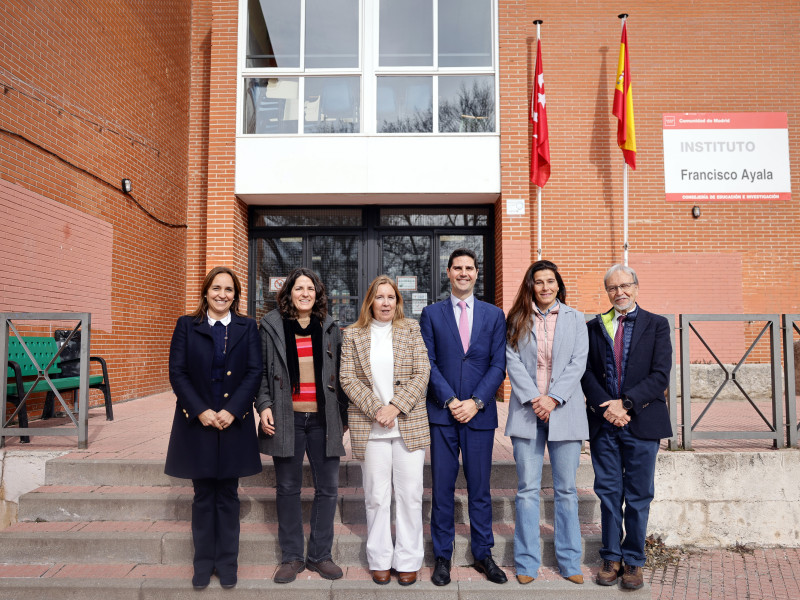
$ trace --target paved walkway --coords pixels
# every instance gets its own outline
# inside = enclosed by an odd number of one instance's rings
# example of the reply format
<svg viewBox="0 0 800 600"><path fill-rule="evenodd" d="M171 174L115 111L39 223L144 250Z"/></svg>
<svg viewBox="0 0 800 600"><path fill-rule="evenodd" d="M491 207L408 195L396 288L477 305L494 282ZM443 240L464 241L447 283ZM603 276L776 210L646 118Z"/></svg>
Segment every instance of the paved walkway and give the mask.
<svg viewBox="0 0 800 600"><path fill-rule="evenodd" d="M713 598L728 599L800 599L800 549L758 549L738 548L683 552L667 549L665 553L656 556L655 567L646 569L646 576L650 583L653 599L685 600ZM8 451L62 450L74 458L103 458L164 460L174 406L174 396L169 392L114 405L115 421L106 422L102 408L92 408L89 420L89 446L87 450L77 450L77 439L70 436L33 436L30 444L20 445L18 438L8 438L6 447ZM702 422L707 429L726 429L744 425L757 430L760 417L746 402L718 402L708 413ZM725 441L703 440L694 442L694 450L703 452L772 451L772 443L765 440ZM510 441L502 433L508 405L500 403L499 408L501 427L497 430L494 460L513 460ZM272 576L260 567L243 567L241 578L261 578ZM80 571L80 565L52 565L52 576L81 576L77 573L61 572L72 568ZM141 576L141 569L180 570L188 567L131 565L131 573ZM545 580L560 580L557 570L542 568L541 578ZM32 422L33 427L54 427L66 420L60 419ZM368 578L367 570L352 568L347 578ZM11 566L0 565L0 577ZM462 575L465 581L471 574L468 568ZM316 578L316 574L303 573L303 577ZM758 406L765 414L769 414L767 407ZM423 579L428 579L431 574L422 572ZM597 570L587 569L587 577ZM588 461L588 454L581 458Z"/></svg>

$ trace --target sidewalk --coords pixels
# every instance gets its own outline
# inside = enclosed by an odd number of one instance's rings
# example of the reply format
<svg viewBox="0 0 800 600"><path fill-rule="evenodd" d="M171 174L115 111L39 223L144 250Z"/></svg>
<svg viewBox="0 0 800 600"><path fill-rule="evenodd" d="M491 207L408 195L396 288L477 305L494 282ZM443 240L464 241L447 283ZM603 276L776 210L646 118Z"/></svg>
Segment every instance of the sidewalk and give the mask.
<svg viewBox="0 0 800 600"><path fill-rule="evenodd" d="M681 553L676 549L669 549L655 556L655 566L646 570L646 577L650 584L653 599L685 600L710 598L757 599L800 599L800 549L796 548L696 550ZM72 459L125 459L164 460L174 408L174 396L169 392L114 405L115 421L106 422L102 408L92 408L89 419L89 446L87 450L78 450L76 438L69 436L33 436L30 444L20 444L18 438L6 438L6 451L62 451ZM703 420L704 428L727 429L738 423L756 429L758 416L747 402L716 403ZM694 449L701 452L771 451L771 442L764 440L695 440ZM494 459L498 461L513 461L511 442L502 434L508 406L502 403L498 405L501 424L495 439ZM71 577L79 576L79 565L54 565L48 566L40 576ZM249 567L241 573L242 578L269 578L271 574L258 567ZM141 577L143 570L171 568L140 565L126 565L132 576ZM556 569L542 568L541 579L545 581L561 579ZM65 422L64 418L31 423L35 427L53 427ZM364 569L351 568L347 578L359 579L369 577ZM13 565L0 565L0 576L10 576ZM350 460L349 440L346 440L347 455L344 460ZM423 569L423 579L430 579L429 569ZM318 575L305 573L303 577L314 579ZM581 461L589 461L589 456L584 454ZM767 407L758 407L766 414ZM471 574L464 572L464 580Z"/></svg>

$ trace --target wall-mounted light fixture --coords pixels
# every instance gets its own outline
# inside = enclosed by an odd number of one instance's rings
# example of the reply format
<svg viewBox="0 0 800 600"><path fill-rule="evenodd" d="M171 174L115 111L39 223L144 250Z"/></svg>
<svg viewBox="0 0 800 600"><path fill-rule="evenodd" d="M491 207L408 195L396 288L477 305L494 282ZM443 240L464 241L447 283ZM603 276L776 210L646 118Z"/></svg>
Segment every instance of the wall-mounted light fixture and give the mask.
<svg viewBox="0 0 800 600"><path fill-rule="evenodd" d="M692 216L694 219L698 219L701 215L701 211L699 206L696 205L692 207Z"/></svg>
<svg viewBox="0 0 800 600"><path fill-rule="evenodd" d="M130 179L126 178L124 178L121 182L121 190L125 193L131 193L132 189L132 183Z"/></svg>

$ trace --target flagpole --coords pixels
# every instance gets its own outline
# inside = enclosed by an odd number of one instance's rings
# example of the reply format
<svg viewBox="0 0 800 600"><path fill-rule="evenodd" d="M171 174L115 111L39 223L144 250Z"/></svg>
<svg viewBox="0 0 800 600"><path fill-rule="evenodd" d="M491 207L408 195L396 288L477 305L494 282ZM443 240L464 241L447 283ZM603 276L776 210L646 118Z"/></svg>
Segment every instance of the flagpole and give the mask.
<svg viewBox="0 0 800 600"><path fill-rule="evenodd" d="M628 250L629 246L628 241L628 167L627 162L623 156L623 186L624 202L623 213L624 217L623 236L624 265L628 267ZM624 28L626 20L629 15L626 13L618 14L618 18L622 20L622 27Z"/></svg>
<svg viewBox="0 0 800 600"><path fill-rule="evenodd" d="M541 187L537 185L537 260L542 260L542 191ZM532 22L536 25L537 33L537 43L540 39L540 27L543 22L540 18Z"/></svg>
<svg viewBox="0 0 800 600"><path fill-rule="evenodd" d="M623 231L624 238L623 242L624 258L624 265L628 267L628 191L628 167L627 162L623 161L623 165L624 169L623 174L624 210L624 233Z"/></svg>

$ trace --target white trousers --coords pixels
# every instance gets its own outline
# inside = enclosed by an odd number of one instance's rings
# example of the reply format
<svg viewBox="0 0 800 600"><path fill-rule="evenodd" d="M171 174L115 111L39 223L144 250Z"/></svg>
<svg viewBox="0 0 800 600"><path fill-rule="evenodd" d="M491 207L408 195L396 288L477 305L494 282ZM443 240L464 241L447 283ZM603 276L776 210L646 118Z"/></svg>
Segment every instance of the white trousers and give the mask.
<svg viewBox="0 0 800 600"><path fill-rule="evenodd" d="M399 572L416 572L421 568L424 555L422 516L423 470L425 450L409 452L401 437L396 438L369 440L366 445L365 456L362 467L367 523L367 535L366 554L370 570L388 570L392 568ZM396 510L396 544L392 544L391 529L391 501L392 483L394 487Z"/></svg>

